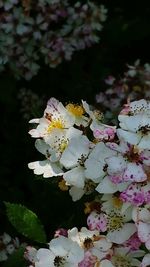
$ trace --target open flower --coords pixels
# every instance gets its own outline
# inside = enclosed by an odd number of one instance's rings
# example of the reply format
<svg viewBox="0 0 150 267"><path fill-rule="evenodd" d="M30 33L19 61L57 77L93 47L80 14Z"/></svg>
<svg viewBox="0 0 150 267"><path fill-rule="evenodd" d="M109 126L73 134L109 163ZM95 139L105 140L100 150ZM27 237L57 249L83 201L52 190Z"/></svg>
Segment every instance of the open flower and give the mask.
<svg viewBox="0 0 150 267"><path fill-rule="evenodd" d="M44 112L44 116L42 118L38 119L34 119L29 122L32 123L36 123L39 125L34 129L30 130L29 133L32 137L39 138L43 138L47 144L48 143L51 137L51 133L55 130L56 131L65 133L71 126L73 126L75 121L73 117L69 114L67 110L63 105L63 104L54 98L50 98L50 99L47 104L47 106Z"/></svg>
<svg viewBox="0 0 150 267"><path fill-rule="evenodd" d="M86 178L84 173L85 169L84 167L84 163L90 151L90 142L86 136L82 136L80 137L72 138L68 146L64 151L62 154L60 161L60 163L67 169L71 169L64 173L63 177L66 182L70 185L76 186L76 187L80 188L84 188Z"/></svg>
<svg viewBox="0 0 150 267"><path fill-rule="evenodd" d="M136 145L141 149L150 149L150 102L147 101L143 99L141 99L141 100L130 103L120 114L118 118L120 122L120 129L117 129L117 133L119 137L123 138L126 141L131 144Z"/></svg>
<svg viewBox="0 0 150 267"><path fill-rule="evenodd" d="M43 248L39 249L36 253L36 255L34 252L34 257L32 257L32 263L33 263L35 267L57 267L61 266L74 267L78 267L78 263L83 260L84 256L84 250L75 242L63 236L61 236L51 240L49 244L49 249Z"/></svg>
<svg viewBox="0 0 150 267"><path fill-rule="evenodd" d="M115 247L112 255L111 260L110 260L113 265L113 266L118 267L122 266L123 267L131 267L140 266L141 261L137 258L141 258L145 253L143 250L131 251L130 252L130 248L120 247Z"/></svg>

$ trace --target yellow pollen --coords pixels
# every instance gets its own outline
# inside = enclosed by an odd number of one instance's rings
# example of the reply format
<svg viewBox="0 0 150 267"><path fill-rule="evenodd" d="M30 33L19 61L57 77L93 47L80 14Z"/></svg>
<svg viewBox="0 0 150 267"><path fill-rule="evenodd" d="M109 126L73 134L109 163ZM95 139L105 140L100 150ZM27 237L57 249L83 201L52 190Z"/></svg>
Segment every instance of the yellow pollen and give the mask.
<svg viewBox="0 0 150 267"><path fill-rule="evenodd" d="M59 148L60 152L63 152L66 148L68 145L68 140L64 140L60 143Z"/></svg>
<svg viewBox="0 0 150 267"><path fill-rule="evenodd" d="M59 119L55 120L55 118L49 125L47 131L49 133L54 129L64 129L64 125L62 121Z"/></svg>
<svg viewBox="0 0 150 267"><path fill-rule="evenodd" d="M79 117L83 115L84 114L84 110L82 106L81 105L73 104L72 105L71 103L67 105L66 108L69 112L76 116L80 116Z"/></svg>
<svg viewBox="0 0 150 267"><path fill-rule="evenodd" d="M119 209L119 207L120 209L123 203L122 200L117 197L114 196L112 199L113 205L114 207Z"/></svg>
<svg viewBox="0 0 150 267"><path fill-rule="evenodd" d="M124 223L123 217L121 215L117 214L113 214L113 216L110 216L108 219L108 230L111 231L117 230L121 229Z"/></svg>
<svg viewBox="0 0 150 267"><path fill-rule="evenodd" d="M58 184L58 186L60 189L60 190L64 191L68 191L69 188L68 187L66 184L66 182L63 178Z"/></svg>

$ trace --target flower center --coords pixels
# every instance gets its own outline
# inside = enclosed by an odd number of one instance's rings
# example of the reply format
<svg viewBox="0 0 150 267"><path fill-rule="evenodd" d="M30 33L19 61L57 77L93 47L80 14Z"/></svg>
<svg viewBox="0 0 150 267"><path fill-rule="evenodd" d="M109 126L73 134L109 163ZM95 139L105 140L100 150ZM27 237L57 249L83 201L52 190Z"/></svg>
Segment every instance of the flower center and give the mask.
<svg viewBox="0 0 150 267"><path fill-rule="evenodd" d="M80 116L79 117L83 115L84 114L84 110L82 106L80 105L78 105L72 104L71 103L67 105L66 108L69 112L76 116Z"/></svg>
<svg viewBox="0 0 150 267"><path fill-rule="evenodd" d="M117 255L112 257L112 262L115 266L116 267L131 267L130 260L128 260L126 256L121 255Z"/></svg>
<svg viewBox="0 0 150 267"><path fill-rule="evenodd" d="M80 166L84 166L84 164L87 158L87 156L83 154L82 153L80 158L78 158L78 162Z"/></svg>
<svg viewBox="0 0 150 267"><path fill-rule="evenodd" d="M63 257L57 256L56 256L54 260L54 266L59 267L63 267L65 263L65 259Z"/></svg>
<svg viewBox="0 0 150 267"><path fill-rule="evenodd" d="M124 224L124 220L122 215L115 213L108 215L108 219L107 226L108 231L114 232L112 231L116 230L120 230L118 229L122 228L123 224Z"/></svg>
<svg viewBox="0 0 150 267"><path fill-rule="evenodd" d="M59 145L59 150L61 153L65 150L68 145L68 140L66 139L62 139Z"/></svg>
<svg viewBox="0 0 150 267"><path fill-rule="evenodd" d="M51 133L52 130L57 128L58 129L64 129L64 124L62 120L61 119L57 119L55 120L54 118L53 122L52 120L48 127L47 132L50 133Z"/></svg>
<svg viewBox="0 0 150 267"><path fill-rule="evenodd" d="M93 243L92 239L88 238L87 237L84 241L84 247L85 249L89 249L93 247Z"/></svg>

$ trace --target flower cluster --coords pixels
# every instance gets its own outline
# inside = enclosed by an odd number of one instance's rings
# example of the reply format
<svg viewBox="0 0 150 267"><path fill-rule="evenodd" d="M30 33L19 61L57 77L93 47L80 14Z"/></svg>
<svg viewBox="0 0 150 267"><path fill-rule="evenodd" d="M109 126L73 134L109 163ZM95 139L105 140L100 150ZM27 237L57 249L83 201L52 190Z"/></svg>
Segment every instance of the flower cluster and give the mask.
<svg viewBox="0 0 150 267"><path fill-rule="evenodd" d="M105 78L105 83L107 87L109 86L109 88L107 88L102 92L102 91L96 95L96 102L100 105L103 107L99 106L106 112L105 116L111 121L114 116L116 117L122 105L126 103L128 98L131 101L137 100L143 98L150 99L150 64L147 63L143 65L140 64L140 60L137 60L133 66L127 65L128 68L123 77L118 79L113 76L108 76L106 80Z"/></svg>
<svg viewBox="0 0 150 267"><path fill-rule="evenodd" d="M27 244L20 244L20 242L18 238L17 237L13 238L8 234L6 233L2 233L4 234L0 236L0 262L5 261L8 259L9 255L10 255L17 249L21 246L25 246Z"/></svg>
<svg viewBox="0 0 150 267"><path fill-rule="evenodd" d="M102 28L102 24L106 18L106 10L103 5L99 6L89 1L85 4L77 2L73 5L69 4L68 0L40 0L36 1L30 0L25 1L25 0L20 1L16 0L8 0L6 1L0 1L1 16L0 17L0 71L4 70L8 67L12 70L16 77L22 76L26 79L30 79L35 75L36 75L40 67L39 60L42 60L51 67L55 67L62 62L63 59L70 60L74 52L86 48L99 41L99 32Z"/></svg>
<svg viewBox="0 0 150 267"><path fill-rule="evenodd" d="M85 211L88 215L87 220L88 229L83 227L79 232L76 228L66 231L59 230L54 238L49 244L49 249L40 249L28 248L26 254L31 263L36 267L62 266L94 267L98 266L119 267L126 267L137 266L144 267L149 266L150 262L150 177L150 102L143 99L125 104L118 117L119 123L119 127L113 127L103 123L103 114L89 105L85 100L80 105L70 103L65 106L53 97L48 102L42 118L33 119L29 123L34 123L35 127L29 131L30 135L36 139L35 145L38 151L45 156L46 160L29 163L29 168L34 170L34 174L41 175L46 178L55 177L60 177L58 186L63 190L68 190L71 196L73 201L77 201L85 194L90 194L95 191L95 198L92 202L86 203Z"/></svg>

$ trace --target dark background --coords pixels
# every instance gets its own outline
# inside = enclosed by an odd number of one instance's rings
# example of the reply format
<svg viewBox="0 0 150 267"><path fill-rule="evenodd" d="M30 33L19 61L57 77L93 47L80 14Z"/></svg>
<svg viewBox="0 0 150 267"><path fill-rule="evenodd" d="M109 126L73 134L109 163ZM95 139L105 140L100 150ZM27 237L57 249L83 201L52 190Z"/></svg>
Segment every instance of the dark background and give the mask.
<svg viewBox="0 0 150 267"><path fill-rule="evenodd" d="M138 57L142 63L150 62L150 2L144 0L139 2L130 0L122 1L103 0L102 2L108 10L108 16L102 32L100 32L101 40L99 44L75 54L70 62L64 62L55 69L51 69L42 62L40 62L41 68L37 76L28 81L22 79L18 81L14 80L13 73L6 71L0 74L0 112L1 139L0 152L1 156L0 197L0 220L1 224L0 233L5 231L13 235L17 235L24 240L9 223L5 213L4 201L23 204L36 213L44 225L49 240L57 227L64 227L69 228L75 226L80 226L85 225L86 220L83 215L84 202L87 198L84 198L77 203L73 203L68 193L61 192L53 179L44 179L34 176L31 170L28 170L27 163L41 158L41 156L34 147L34 140L28 134L29 127L28 122L21 111L22 107L22 101L19 97L20 88L25 88L37 94L38 97L44 99L40 107L34 103L35 107L34 112L30 100L28 104L30 108L28 114L29 118L42 115L47 100L52 96L57 98L64 103L69 101L78 102L82 99L86 100L91 104L95 102L95 94L104 89L104 79L110 74L120 77L126 68L126 64L133 64Z"/></svg>

